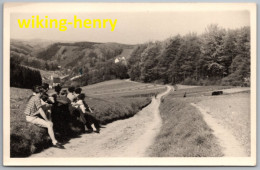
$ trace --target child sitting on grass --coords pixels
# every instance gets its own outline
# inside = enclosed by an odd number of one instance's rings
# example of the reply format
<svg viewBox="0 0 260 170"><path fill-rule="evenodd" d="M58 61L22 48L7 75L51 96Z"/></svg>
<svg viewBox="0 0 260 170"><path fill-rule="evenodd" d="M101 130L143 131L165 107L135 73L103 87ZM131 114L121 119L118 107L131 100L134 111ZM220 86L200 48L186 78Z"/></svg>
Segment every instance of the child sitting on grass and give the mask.
<svg viewBox="0 0 260 170"><path fill-rule="evenodd" d="M93 112L89 106L88 106L84 100L85 99L85 95L86 94L82 93L78 95L76 104L80 105L79 106L80 111L84 114L86 120L86 124L85 124L87 127L89 132L93 132L93 130L92 126L94 123L95 130L94 132L99 133L100 131L100 126L97 119L92 116L92 115L86 113L88 112L93 113Z"/></svg>

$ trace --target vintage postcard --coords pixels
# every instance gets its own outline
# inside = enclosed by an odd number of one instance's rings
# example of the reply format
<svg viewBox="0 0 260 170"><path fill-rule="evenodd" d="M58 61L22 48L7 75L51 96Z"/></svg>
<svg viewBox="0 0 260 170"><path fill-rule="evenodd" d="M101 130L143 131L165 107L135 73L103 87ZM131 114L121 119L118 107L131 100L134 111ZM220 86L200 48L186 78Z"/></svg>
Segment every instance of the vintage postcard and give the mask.
<svg viewBox="0 0 260 170"><path fill-rule="evenodd" d="M4 51L3 55L4 63L3 99L4 103L4 150L3 161L5 166L256 166L256 160L256 4L252 3L4 3Z"/></svg>

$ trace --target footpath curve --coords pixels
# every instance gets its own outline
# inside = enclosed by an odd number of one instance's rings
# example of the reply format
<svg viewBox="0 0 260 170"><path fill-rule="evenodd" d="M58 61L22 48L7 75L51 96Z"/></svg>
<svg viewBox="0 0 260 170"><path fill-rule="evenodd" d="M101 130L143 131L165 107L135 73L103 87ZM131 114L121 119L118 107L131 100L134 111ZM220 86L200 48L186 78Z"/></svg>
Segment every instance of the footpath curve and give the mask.
<svg viewBox="0 0 260 170"><path fill-rule="evenodd" d="M198 109L202 115L204 120L213 131L213 133L217 138L222 149L222 151L224 155L224 157L246 157L247 155L243 146L237 141L235 137L230 130L225 128L220 124L218 123L216 119L212 117L208 112L198 105L194 103L191 103L191 105Z"/></svg>
<svg viewBox="0 0 260 170"><path fill-rule="evenodd" d="M91 134L83 134L80 138L76 138L72 139L68 143L64 145L65 149L58 149L52 147L41 152L36 154L31 155L31 157L63 157L61 158L70 157L143 157L147 156L147 150L149 146L153 144L154 139L159 131L162 123L159 111L160 102L162 97L166 95L172 90L172 86L167 86L167 90L153 98L151 104L150 104L139 112L134 116L130 118L113 122L109 124L104 128L102 128L100 134L93 133Z"/></svg>

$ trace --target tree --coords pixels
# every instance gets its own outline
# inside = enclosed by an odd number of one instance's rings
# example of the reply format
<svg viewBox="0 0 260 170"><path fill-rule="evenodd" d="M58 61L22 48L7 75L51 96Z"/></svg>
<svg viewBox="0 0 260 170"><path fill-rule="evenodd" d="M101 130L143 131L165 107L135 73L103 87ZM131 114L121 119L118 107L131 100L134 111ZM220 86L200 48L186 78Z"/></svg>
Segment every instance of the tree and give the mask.
<svg viewBox="0 0 260 170"><path fill-rule="evenodd" d="M158 61L157 57L160 53L160 44L158 43L149 43L147 47L143 52L141 55L141 60L140 64L141 68L141 72L140 79L145 82L151 82L157 79L158 77L158 72L156 66L157 68Z"/></svg>
<svg viewBox="0 0 260 170"><path fill-rule="evenodd" d="M129 57L127 68L128 66L128 75L130 76L131 80L138 81L140 80L141 72L141 65L140 67L141 59L141 55L146 48L147 48L148 44L141 44L143 45L139 45L136 47L135 48L131 54L130 59Z"/></svg>
<svg viewBox="0 0 260 170"><path fill-rule="evenodd" d="M205 62L203 62L204 65L199 66L203 69L202 71L206 72L206 76L209 77L222 77L223 73L219 72L215 72L214 73L215 69L212 69L212 65L217 66L221 65L221 69L223 65L224 64L219 61L221 61L221 57L224 56L224 38L226 34L226 31L218 26L219 25L209 25L206 30L206 32L202 37L202 44L201 49L202 57Z"/></svg>
<svg viewBox="0 0 260 170"><path fill-rule="evenodd" d="M179 49L183 41L181 36L179 35L176 36L169 40L169 42L165 49L163 51L160 57L158 57L159 67L158 65L159 76L163 79L164 83L168 83L172 81L172 77L174 77L175 76L172 74L176 72L172 70L175 69L179 69L176 67L176 65L178 63L172 64L178 57L178 55Z"/></svg>

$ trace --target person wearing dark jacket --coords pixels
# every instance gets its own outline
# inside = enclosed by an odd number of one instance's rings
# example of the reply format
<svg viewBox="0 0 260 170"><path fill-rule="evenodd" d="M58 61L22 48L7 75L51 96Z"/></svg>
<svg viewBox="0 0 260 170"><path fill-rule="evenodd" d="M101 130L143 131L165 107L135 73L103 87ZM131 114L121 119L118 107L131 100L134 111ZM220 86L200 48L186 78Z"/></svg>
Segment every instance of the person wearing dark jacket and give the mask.
<svg viewBox="0 0 260 170"><path fill-rule="evenodd" d="M54 98L54 101L51 112L52 114L52 119L55 132L56 131L60 133L64 136L68 135L69 131L69 127L70 115L69 106L70 102L68 98L66 97L66 93L63 91L61 92L62 87L58 85L59 86L55 86L55 91L56 93L51 96Z"/></svg>
<svg viewBox="0 0 260 170"><path fill-rule="evenodd" d="M86 94L83 93L79 94L77 98L78 98L78 101L76 102L79 106L80 111L83 113L86 120L86 123L85 124L89 131L89 132L93 132L93 128L92 127L91 125L93 124L95 128L95 131L94 132L99 133L100 131L100 125L97 119L92 115L91 114L93 114L93 112L89 106L87 104L84 99L85 99L85 95ZM88 113L92 113L90 114Z"/></svg>

